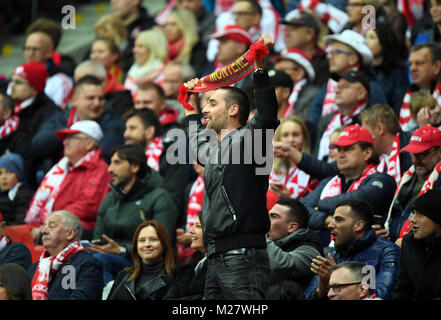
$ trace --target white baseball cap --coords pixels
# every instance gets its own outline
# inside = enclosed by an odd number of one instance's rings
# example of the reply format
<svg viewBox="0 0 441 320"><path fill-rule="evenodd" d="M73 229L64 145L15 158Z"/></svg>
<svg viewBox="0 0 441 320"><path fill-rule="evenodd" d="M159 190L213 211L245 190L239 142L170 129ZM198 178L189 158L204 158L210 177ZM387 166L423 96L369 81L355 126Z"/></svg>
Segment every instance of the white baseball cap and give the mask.
<svg viewBox="0 0 441 320"><path fill-rule="evenodd" d="M357 52L361 56L362 60L362 64L366 66L371 66L373 62L373 55L371 51L367 45L365 38L360 34L352 30L345 30L339 34L329 35L325 37L326 43L329 44L336 41L347 45Z"/></svg>
<svg viewBox="0 0 441 320"><path fill-rule="evenodd" d="M82 120L84 121L79 121L73 124L70 128L66 129L58 130L56 133L56 137L62 141L67 135L78 133L83 133L90 137L98 142L102 139L103 135L101 128L97 122L90 120Z"/></svg>

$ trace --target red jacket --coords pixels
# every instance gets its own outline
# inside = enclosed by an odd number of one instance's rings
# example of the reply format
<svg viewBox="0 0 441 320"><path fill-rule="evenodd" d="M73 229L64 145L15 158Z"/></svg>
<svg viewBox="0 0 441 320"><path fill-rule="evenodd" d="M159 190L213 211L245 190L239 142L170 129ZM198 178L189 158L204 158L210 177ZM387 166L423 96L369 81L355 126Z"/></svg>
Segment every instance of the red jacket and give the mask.
<svg viewBox="0 0 441 320"><path fill-rule="evenodd" d="M68 172L60 187L58 195L55 200L52 211L59 210L67 210L77 215L81 220L83 229L89 229L95 227L99 207L104 197L110 191L109 184L111 177L107 171L108 167L107 163L101 158L101 149L98 149L90 161L84 163Z"/></svg>

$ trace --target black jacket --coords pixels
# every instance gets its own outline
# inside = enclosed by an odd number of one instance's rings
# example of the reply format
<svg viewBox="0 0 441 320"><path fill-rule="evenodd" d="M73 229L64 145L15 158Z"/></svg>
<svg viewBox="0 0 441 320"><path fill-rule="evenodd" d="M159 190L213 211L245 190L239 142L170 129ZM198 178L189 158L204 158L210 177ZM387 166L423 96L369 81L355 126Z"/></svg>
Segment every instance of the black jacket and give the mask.
<svg viewBox="0 0 441 320"><path fill-rule="evenodd" d="M161 300L167 292L169 286L168 281L168 276L160 272L160 270L145 270L144 265L143 266L140 273L137 278L128 281L129 275L127 269L123 269L118 273L108 297L107 300Z"/></svg>
<svg viewBox="0 0 441 320"><path fill-rule="evenodd" d="M18 187L18 191L16 192L15 196L12 201L10 199L8 195L10 190L0 192L0 210L7 225L16 225L25 224L24 220L31 200L35 192L23 184Z"/></svg>
<svg viewBox="0 0 441 320"><path fill-rule="evenodd" d="M267 154L272 151L271 141L264 141L266 136L265 129L275 129L278 125L277 114L278 106L274 89L271 85L267 71L260 74L254 72L254 79L256 86L254 96L258 112L249 123L233 131L220 142L213 135L209 141L201 139L201 135L209 133L201 123L200 115L191 115L186 118L185 122L190 141L190 148L194 155L199 151L198 160L205 168L204 174L205 188L203 204L202 224L204 232L204 243L207 250L208 256L237 248L247 247L266 248L265 235L271 226L266 206L266 195L268 188L268 179L271 168L266 168L270 165L262 159L258 160L258 155ZM240 164L232 164L233 153L232 149L240 154ZM252 137L257 131L256 129L263 129L260 133L261 139L256 135ZM225 159L219 160L226 155L230 157L227 165ZM252 146L256 144L262 147L260 151ZM248 138L242 135L246 132L251 133ZM249 138L258 140L251 142Z"/></svg>
<svg viewBox="0 0 441 320"><path fill-rule="evenodd" d="M441 263L441 237L436 238L429 241L415 239L413 232L403 236L401 251L399 272L397 276L395 286L392 293L392 299L403 300L420 299L429 300L441 298L441 275L440 271Z"/></svg>
<svg viewBox="0 0 441 320"><path fill-rule="evenodd" d="M28 248L23 244L19 242L12 242L11 238L7 237L11 241L0 253L0 265L7 263L15 263L21 266L27 270L31 266L32 262L32 257L30 252Z"/></svg>

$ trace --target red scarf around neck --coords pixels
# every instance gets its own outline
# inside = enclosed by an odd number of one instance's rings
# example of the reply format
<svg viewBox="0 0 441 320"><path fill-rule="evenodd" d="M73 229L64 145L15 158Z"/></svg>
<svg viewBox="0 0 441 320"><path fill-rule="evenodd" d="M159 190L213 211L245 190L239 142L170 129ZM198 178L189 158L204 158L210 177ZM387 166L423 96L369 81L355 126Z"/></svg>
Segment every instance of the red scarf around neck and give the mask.
<svg viewBox="0 0 441 320"><path fill-rule="evenodd" d="M163 141L161 136L158 136L150 143L145 153L146 155L147 161L147 165L151 168L158 172L159 172L160 168L159 164L160 158L164 149Z"/></svg>
<svg viewBox="0 0 441 320"><path fill-rule="evenodd" d="M380 156L380 162L377 167L377 172L384 172L388 174L393 177L398 185L401 178L400 156L400 143L399 134L397 134L393 142L392 149L390 155L384 155L384 154Z"/></svg>

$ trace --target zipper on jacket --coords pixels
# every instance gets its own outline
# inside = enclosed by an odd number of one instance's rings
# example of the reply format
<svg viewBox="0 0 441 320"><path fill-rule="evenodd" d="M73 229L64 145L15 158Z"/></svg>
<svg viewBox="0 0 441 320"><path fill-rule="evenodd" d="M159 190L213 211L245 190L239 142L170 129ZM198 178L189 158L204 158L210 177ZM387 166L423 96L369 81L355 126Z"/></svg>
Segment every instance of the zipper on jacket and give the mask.
<svg viewBox="0 0 441 320"><path fill-rule="evenodd" d="M131 291L127 285L124 285L125 287L128 291L134 300L137 300L135 296Z"/></svg>
<svg viewBox="0 0 441 320"><path fill-rule="evenodd" d="M228 197L225 187L222 185L221 184L221 188L222 194L223 196L225 201L227 202L227 206L228 206L230 211L232 214L234 220L236 220L236 214L231 202L229 198Z"/></svg>

